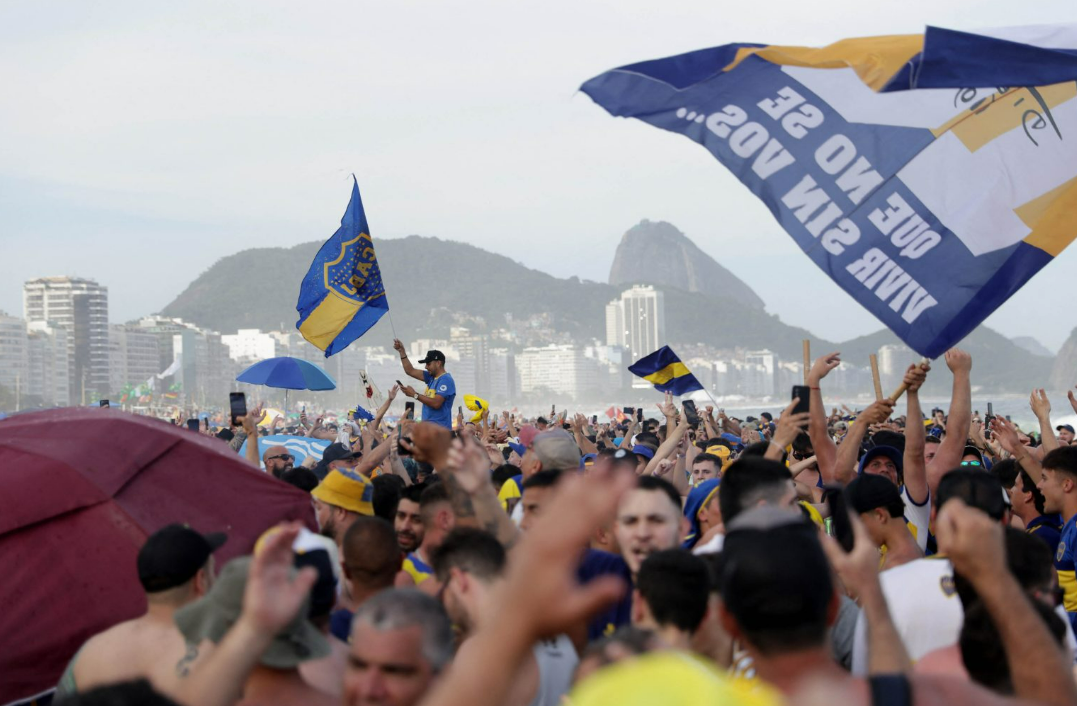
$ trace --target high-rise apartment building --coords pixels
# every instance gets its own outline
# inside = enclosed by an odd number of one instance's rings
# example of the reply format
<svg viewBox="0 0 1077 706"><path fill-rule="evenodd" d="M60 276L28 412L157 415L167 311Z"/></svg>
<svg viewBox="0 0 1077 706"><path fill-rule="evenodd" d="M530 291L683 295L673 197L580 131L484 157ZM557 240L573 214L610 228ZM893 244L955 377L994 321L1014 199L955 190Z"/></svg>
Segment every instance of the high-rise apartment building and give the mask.
<svg viewBox="0 0 1077 706"><path fill-rule="evenodd" d="M29 396L28 404L46 406L65 406L70 404L72 389L70 383L69 334L66 328L39 321L26 324L28 343L29 377L28 392Z"/></svg>
<svg viewBox="0 0 1077 706"><path fill-rule="evenodd" d="M67 330L71 403L81 403L88 394L107 395L110 383L109 368L108 294L106 288L89 279L70 277L43 277L24 283L24 317L28 323L49 322Z"/></svg>
<svg viewBox="0 0 1077 706"><path fill-rule="evenodd" d="M22 319L0 312L0 384L15 401L15 407L21 406L21 401L27 396L29 380L28 336L25 323Z"/></svg>
<svg viewBox="0 0 1077 706"><path fill-rule="evenodd" d="M664 294L651 286L636 285L622 293L620 299L610 302L606 308L606 320L607 344L622 346L628 350L630 359L634 361L656 350L666 343L665 336Z"/></svg>

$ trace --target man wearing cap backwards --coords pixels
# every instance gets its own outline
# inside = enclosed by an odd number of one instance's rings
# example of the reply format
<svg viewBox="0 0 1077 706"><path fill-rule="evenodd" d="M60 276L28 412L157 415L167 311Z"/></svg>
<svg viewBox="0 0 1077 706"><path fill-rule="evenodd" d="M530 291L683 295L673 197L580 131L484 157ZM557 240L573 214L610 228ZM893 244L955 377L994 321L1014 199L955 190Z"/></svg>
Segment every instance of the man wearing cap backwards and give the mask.
<svg viewBox="0 0 1077 706"><path fill-rule="evenodd" d="M866 474L853 480L845 489L848 506L859 515L873 544L879 548L886 548L879 571L891 569L923 557L923 553L909 531L903 517L904 505L900 494L892 482L881 476Z"/></svg>
<svg viewBox="0 0 1077 706"><path fill-rule="evenodd" d="M223 533L203 535L183 525L171 524L152 534L139 552L137 562L139 579L146 593L147 609L144 615L114 626L88 640L72 660L59 683L57 697L74 694L105 684L142 678L149 680L160 691L171 692L189 667L186 642L173 622L173 614L180 608L200 598L210 590L216 576L212 553L228 539Z"/></svg>
<svg viewBox="0 0 1077 706"><path fill-rule="evenodd" d="M426 383L426 392L418 393L412 386L404 386L400 389L407 397L417 400L423 406L422 421L432 422L447 428L452 429L452 411L456 393L455 383L451 375L445 371L446 358L442 352L431 349L420 362L426 369L415 368L409 360L404 344L398 339L394 339L394 349L399 353L404 371L409 376Z"/></svg>

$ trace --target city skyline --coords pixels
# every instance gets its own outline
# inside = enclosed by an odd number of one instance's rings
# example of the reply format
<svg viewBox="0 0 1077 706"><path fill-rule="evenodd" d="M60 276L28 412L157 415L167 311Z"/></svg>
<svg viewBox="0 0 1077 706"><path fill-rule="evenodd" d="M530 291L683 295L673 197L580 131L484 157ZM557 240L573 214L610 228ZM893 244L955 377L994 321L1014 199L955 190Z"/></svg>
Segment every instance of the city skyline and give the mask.
<svg viewBox="0 0 1077 706"><path fill-rule="evenodd" d="M1020 5L974 0L940 3L923 0L875 7L835 0L824 14L809 4L772 0L765 9L683 1L654 12L639 0L616 4L555 2L524 11L486 0L459 7L360 6L341 2L310 8L270 0L254 8L198 2L162 7L120 0L107 6L62 4L46 1L0 7L0 56L6 59L8 89L0 99L0 126L9 137L0 171L0 227L7 257L0 263L0 309L17 314L22 280L57 273L94 278L109 289L116 321L128 321L159 311L219 258L252 247L288 247L326 238L336 227L353 171L359 179L375 242L419 234L481 246L556 276L605 281L620 234L642 218L669 221L756 291L771 312L828 340L845 340L880 329L880 325L806 259L767 211L710 157L691 144L631 122L611 119L576 90L583 81L614 66L739 41L821 46L846 37L921 32L926 24L964 29L1053 22L1072 13L1062 0ZM1008 336L1031 335L1055 352L1077 323L1077 314L1057 301L1077 263L1077 249L1064 251L985 323ZM253 279L249 286L299 286ZM364 26L364 42L354 42L350 32Z"/></svg>

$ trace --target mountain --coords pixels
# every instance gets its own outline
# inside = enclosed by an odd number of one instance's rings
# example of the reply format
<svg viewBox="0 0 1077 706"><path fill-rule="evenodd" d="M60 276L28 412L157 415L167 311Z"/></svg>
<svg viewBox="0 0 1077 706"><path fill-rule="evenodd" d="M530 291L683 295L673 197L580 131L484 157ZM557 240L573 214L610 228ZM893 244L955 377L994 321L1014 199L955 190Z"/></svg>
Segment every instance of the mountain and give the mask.
<svg viewBox="0 0 1077 706"><path fill-rule="evenodd" d="M624 233L616 251L608 280L611 285L642 283L658 285L664 288L675 288L731 301L762 311L765 307L763 300L746 284L704 252L674 226L664 221L655 222L644 220Z"/></svg>
<svg viewBox="0 0 1077 706"><path fill-rule="evenodd" d="M1051 374L1052 358L1034 355L990 328L980 326L961 341L958 347L970 353L973 359L972 378L974 386L998 391L1024 392L1044 385ZM869 335L856 338L839 345L843 360L866 361L871 353L876 353L883 345L904 345L890 330L885 329ZM933 394L948 392L950 388L950 378L948 374L940 375L934 372L929 377L926 391ZM932 363L935 371L945 371L946 363L942 357ZM918 355L911 351L904 355L911 363L916 361Z"/></svg>
<svg viewBox="0 0 1077 706"><path fill-rule="evenodd" d="M626 288L572 278L560 279L526 267L506 257L465 244L414 235L402 239L378 240L375 244L396 332L403 339L448 337L450 325L460 324L478 328L506 328L510 317L516 328L531 317L549 318L548 327L572 341L604 337L605 306ZM201 275L161 312L226 334L241 328L291 329L298 317L295 308L299 285L321 243L311 242L288 248L251 249L221 259ZM672 345L697 343L720 348L768 348L795 360L807 331L787 325L760 309L747 309L734 300L664 287L667 337ZM375 344L391 343L389 319L386 315L366 337Z"/></svg>
<svg viewBox="0 0 1077 706"><path fill-rule="evenodd" d="M1051 390L1073 390L1077 382L1077 328L1075 328L1063 345L1055 359L1049 381Z"/></svg>
<svg viewBox="0 0 1077 706"><path fill-rule="evenodd" d="M606 305L635 280L620 280L618 285L559 278L529 268L505 256L456 242L414 235L401 239L375 241L391 311L361 341L369 345L389 345L394 333L406 341L422 338L448 338L450 326L463 325L477 331L507 328L515 332L520 345L603 339ZM241 329L291 330L298 317L295 308L299 285L321 243L312 241L289 248L249 249L218 260L160 312L225 334ZM882 345L901 344L887 329L839 344L819 339L803 328L791 326L729 292L690 291L664 283L667 340L687 358L697 344L719 350L768 348L787 360L800 361L802 339L811 339L813 355L840 349L844 360L862 366ZM1022 392L1044 384L1051 373L1052 359L1031 354L998 333L981 326L960 344L974 355L973 384L994 390ZM761 301L748 287L720 267L699 250L700 257L691 256L695 274L710 272L709 282L720 280L735 291L740 286L756 301ZM1066 386L1077 384L1077 331L1057 359L1056 374L1069 380ZM644 223L629 231L618 249L618 257L641 257L633 232L642 227L671 228L678 241L690 242L670 225ZM949 392L949 375L932 375L927 386L932 394ZM941 371L946 364L939 359L934 366ZM688 277L681 282L706 284ZM691 254L691 248L681 247L681 254ZM1070 368L1058 369L1064 359ZM917 356L908 352L909 363Z"/></svg>
<svg viewBox="0 0 1077 706"><path fill-rule="evenodd" d="M1043 357L1053 358L1054 354L1036 338L1029 336L1021 336L1010 339L1013 343L1032 354Z"/></svg>

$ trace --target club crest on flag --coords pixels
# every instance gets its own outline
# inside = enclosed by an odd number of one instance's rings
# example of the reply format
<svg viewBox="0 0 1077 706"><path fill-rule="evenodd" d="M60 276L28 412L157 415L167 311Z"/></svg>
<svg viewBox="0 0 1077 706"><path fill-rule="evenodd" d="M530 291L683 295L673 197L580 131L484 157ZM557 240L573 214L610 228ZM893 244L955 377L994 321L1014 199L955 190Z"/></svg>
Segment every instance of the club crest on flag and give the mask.
<svg viewBox="0 0 1077 706"><path fill-rule="evenodd" d="M352 239L341 243L339 254L336 259L325 263L324 268L325 286L340 296L360 304L373 297L385 294L370 235L364 232Z"/></svg>

